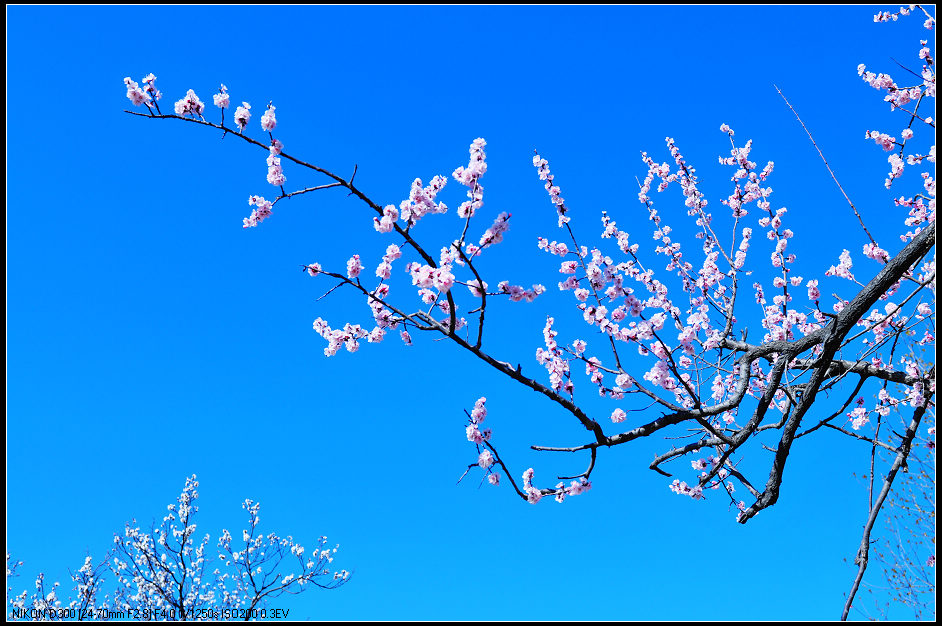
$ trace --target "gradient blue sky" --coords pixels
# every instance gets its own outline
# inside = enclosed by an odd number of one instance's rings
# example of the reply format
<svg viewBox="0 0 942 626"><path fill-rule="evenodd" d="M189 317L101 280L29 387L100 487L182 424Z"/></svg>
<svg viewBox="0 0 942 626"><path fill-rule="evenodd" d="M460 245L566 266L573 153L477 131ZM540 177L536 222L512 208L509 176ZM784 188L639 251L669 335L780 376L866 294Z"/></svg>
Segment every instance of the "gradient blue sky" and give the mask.
<svg viewBox="0 0 942 626"><path fill-rule="evenodd" d="M308 545L321 534L342 545L334 565L356 572L348 585L334 592L311 592L272 603L313 619L835 619L854 575L852 562L867 509L866 486L852 474L865 472L870 449L822 432L795 445L779 503L743 527L720 497L698 502L673 494L647 464L670 445L660 438L602 451L591 492L563 503L523 504L507 485L478 487L479 475L454 484L476 453L464 437L464 410L485 394L497 446L517 474L533 465L540 487L584 468L585 458L538 455L527 446L582 444L585 434L571 416L447 344L418 335L410 349L394 339L327 359L312 320L368 322L368 309L344 292L315 302L330 285L303 275L297 266L316 261L336 269L355 251L372 267L386 244L363 206L333 190L283 202L259 229L241 229L250 193L271 197L262 150L194 124L131 117L122 79L156 73L165 111L191 87L208 105L220 83L254 106L250 132L263 141L258 121L268 100L274 101L286 152L346 175L358 164L357 185L382 205L404 199L414 178L430 179L467 163L467 145L478 136L488 140L483 230L500 210L513 211L512 229L483 268L498 282L556 284L555 261L534 248L537 235L556 239L555 214L530 161L535 148L550 161L584 243L595 243L603 208L645 246L651 232L633 180L646 174L638 152L668 161L664 138L671 135L696 169L716 215L729 191L729 170L715 163L730 150L721 123L754 140L753 161L775 160L773 207L787 206L802 275L821 277L845 247L858 254L865 238L803 132L773 87L776 83L796 107L883 246L895 253L903 217L888 201L901 190L885 191L886 155L863 137L868 128L897 134L907 122L856 76L857 64L903 76L890 57L916 67L922 17L874 25L873 13L897 7L18 7L7 8L7 341L7 541L16 558L27 562L17 592L41 569L54 581L81 564L86 550L101 556L126 520L158 518L194 472L200 480L199 533L243 528L242 498L261 502L262 530L291 535ZM568 295L550 293L531 304L495 306L486 340L499 358L523 363L524 373L547 380L534 358L547 312L558 311L561 342L587 335ZM458 234L454 214L427 218L432 252ZM656 203L675 228L687 228L676 192ZM322 182L287 163L289 188ZM577 375L577 392L604 417L588 381ZM767 476L767 452L751 451L759 483ZM452 181L441 198L456 207L465 191Z"/></svg>

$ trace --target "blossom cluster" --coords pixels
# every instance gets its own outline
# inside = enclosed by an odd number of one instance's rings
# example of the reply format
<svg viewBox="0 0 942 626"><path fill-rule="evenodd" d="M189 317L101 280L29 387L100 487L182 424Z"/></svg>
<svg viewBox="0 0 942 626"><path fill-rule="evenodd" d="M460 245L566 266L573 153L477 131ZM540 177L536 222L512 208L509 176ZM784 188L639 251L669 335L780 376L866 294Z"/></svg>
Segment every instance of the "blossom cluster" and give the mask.
<svg viewBox="0 0 942 626"><path fill-rule="evenodd" d="M145 85L142 89L137 82L133 81L130 77L126 77L124 81L127 88L127 96L134 106L138 106L142 104L149 106L154 103L162 97L162 93L156 89L155 85L156 77L152 72L145 77L140 81Z"/></svg>
<svg viewBox="0 0 942 626"><path fill-rule="evenodd" d="M485 406L486 398L482 397L476 401L473 409L468 415L469 421L465 429L467 440L475 444L478 454L477 461L468 468L476 465L483 469L488 482L492 485L500 485L500 476L495 467L497 459L490 445L485 443L492 438L492 431L488 428L481 430L480 427L487 415L487 410Z"/></svg>
<svg viewBox="0 0 942 626"><path fill-rule="evenodd" d="M573 496L580 495L591 489L591 482L583 476L572 480L568 486L563 482L558 483L554 489L544 491L538 488L533 485L534 472L533 468L528 468L524 473L522 477L523 481L523 489L526 494L527 500L532 504L536 504L546 495L553 495L558 503L562 503L567 496Z"/></svg>
<svg viewBox="0 0 942 626"><path fill-rule="evenodd" d="M283 145L278 139L273 139L269 151L269 156L266 161L268 165L268 170L267 181L274 186L281 186L285 184L286 180L281 164L281 160L279 156L283 149Z"/></svg>
<svg viewBox="0 0 942 626"><path fill-rule="evenodd" d="M753 233L751 226L742 228L742 237L731 259L717 246L710 215L703 210L708 201L698 189L696 176L671 138L665 139L677 169L641 154L649 170L638 196L647 207L654 226L655 252L668 257L667 271L675 270L689 303L685 324L681 310L668 296L667 286L653 277L653 272L642 268L636 255L639 247L603 212L603 239L613 238L629 259L618 264L598 250L577 246L573 253L567 245L539 238L539 248L565 258L558 271L567 276L558 288L572 291L587 323L614 341L635 342L641 355L652 355L657 359L643 377L653 387L673 392L678 405L688 410L699 402L692 374L716 367L702 357L703 351L718 346L723 339L719 329L730 320L728 312L733 303L729 289L729 279L744 271ZM817 307L806 313L792 305L792 290L806 284L808 298L816 305L822 299L818 280L794 275L795 255L788 252L792 231L782 226L787 209L770 207L771 188L762 185L775 168L771 161L760 171L750 157L752 141L740 148L734 144L730 157L720 157L720 164L735 167L733 192L724 202L737 222L747 216L746 205L754 202L763 213L757 221L774 245L770 258L772 268L780 274L771 281L778 292L768 304L762 283L755 282L756 299L762 307L762 326L768 331L762 341L791 341L822 329L829 319ZM676 182L681 188L689 214L695 218L703 244L704 262L696 274L658 212L653 207L649 193L657 180L660 193ZM859 322L873 337L862 342L877 348L929 310L926 305L917 317L893 315L898 309L888 303L886 314L875 311ZM559 392L570 361L557 348L552 318L544 330L549 350L537 349L537 361L548 369L551 387ZM626 391L621 385L605 386L604 371L617 371L595 356L583 355L585 342L577 338L572 356L586 362L586 373L602 394L621 399ZM913 208L908 225L931 221L934 210L934 180L925 175L928 202L921 198L896 202ZM741 373L737 364L729 374L714 376L710 396L719 403L735 396ZM746 389L756 399L765 394L771 373L754 360L748 368L752 376ZM854 281L850 252L844 249L839 262L824 273ZM886 265L891 253L873 241L863 246L864 256ZM703 497L704 478L693 487L677 479L671 489L698 499ZM784 389L778 388L770 403L784 413L791 406ZM867 423L867 410L861 406L848 414L855 430ZM905 400L918 407L923 383L916 383L904 395ZM892 150L898 145L895 139L884 135L868 133L868 138L876 139ZM735 412L724 411L714 428L730 425L735 421ZM639 297L627 283L632 279L643 285L652 296ZM622 423L628 415L619 407L609 416L613 424ZM533 160L544 180L549 171L547 160L539 158ZM678 331L676 344L665 337L669 324ZM725 123L720 129L733 141L734 131ZM712 311L724 312L717 324L710 319ZM881 398L882 410L899 400ZM889 298L900 287L899 282L881 297ZM934 335L926 329L924 342L934 341ZM930 276L935 264L929 263L923 275ZM720 269L720 259L726 258L729 270ZM838 300L833 309L839 313L845 302ZM550 191L555 205L559 194L557 189ZM895 167L893 177L902 173L902 167ZM904 140L913 137L910 130L903 134ZM627 321L628 316L641 317L639 321ZM890 163L903 162L895 154ZM927 52L921 52L921 58L932 58ZM935 95L922 90L918 96ZM565 391L571 395L571 379ZM934 145L929 152L934 162ZM594 295L598 303L588 302Z"/></svg>
<svg viewBox="0 0 942 626"><path fill-rule="evenodd" d="M215 106L221 109L228 108L230 100L227 87L222 83L220 86L219 92L213 95L213 102Z"/></svg>
<svg viewBox="0 0 942 626"><path fill-rule="evenodd" d="M413 181L408 199L400 202L399 214L409 227L413 226L424 216L428 214L439 214L447 212L447 206L442 202L436 202L436 196L446 185L447 179L442 176L435 176L425 188L421 179L417 178ZM399 216L393 217L392 212L384 211L384 219L390 219L394 223ZM391 226L384 230L377 228L381 232L390 232Z"/></svg>
<svg viewBox="0 0 942 626"><path fill-rule="evenodd" d="M240 132L242 132L248 124L251 117L250 108L251 110L251 106L248 102L244 102L239 106L234 113L234 122L238 127ZM228 104L228 97L226 101Z"/></svg>
<svg viewBox="0 0 942 626"><path fill-rule="evenodd" d="M554 182L554 176L550 171L547 160L542 158L537 153L533 158L533 164L537 169L540 180L545 181L545 187L550 196L550 198L557 210L558 216L558 226L561 227L565 224L569 223L570 218L566 216L568 210L562 197L560 188Z"/></svg>
<svg viewBox="0 0 942 626"><path fill-rule="evenodd" d="M257 196L250 196L249 204L257 207L248 218L243 219L243 228L254 227L271 215L271 208L278 199L288 196L283 189L286 179L281 163L280 156L284 147L281 141L271 136L271 143L266 161L268 168L267 181L274 186L282 188L282 195L273 202L269 202ZM128 77L124 79L127 87L127 96L135 106L143 104L149 107L161 97L161 93L155 88L156 76L150 74L141 81L146 85L143 89ZM182 99L176 101L174 108L175 115L181 117L196 117L202 120L205 105L191 88ZM239 133L244 131L251 117L249 102L244 102L235 111L233 118ZM270 102L261 119L261 128L270 134L276 128L275 107ZM230 98L227 87L222 83L217 93L213 95L213 104L221 110L229 108Z"/></svg>
<svg viewBox="0 0 942 626"><path fill-rule="evenodd" d="M260 223L272 215L272 210L273 203L264 199L263 197L252 195L248 201L250 205L256 207L248 218L244 218L243 223L243 228L255 227Z"/></svg>
<svg viewBox="0 0 942 626"><path fill-rule="evenodd" d="M191 88L184 98L176 102L174 108L176 115L181 116L190 115L201 118L205 107L204 103L200 100Z"/></svg>
<svg viewBox="0 0 942 626"><path fill-rule="evenodd" d="M313 323L313 327L315 331L328 341L328 345L324 350L325 356L334 356L341 346L344 346L348 352L356 352L359 348L359 340L370 336L370 333L359 325L348 323L344 325L343 329L331 329L327 322L318 317Z"/></svg>
<svg viewBox="0 0 942 626"><path fill-rule="evenodd" d="M487 142L482 138L477 138L472 143L469 150L470 155L468 167L459 166L452 174L453 178L461 184L470 188L466 195L469 199L460 205L457 212L460 218L471 218L477 210L483 206L483 188L480 184L480 179L487 170L486 155L483 149Z"/></svg>

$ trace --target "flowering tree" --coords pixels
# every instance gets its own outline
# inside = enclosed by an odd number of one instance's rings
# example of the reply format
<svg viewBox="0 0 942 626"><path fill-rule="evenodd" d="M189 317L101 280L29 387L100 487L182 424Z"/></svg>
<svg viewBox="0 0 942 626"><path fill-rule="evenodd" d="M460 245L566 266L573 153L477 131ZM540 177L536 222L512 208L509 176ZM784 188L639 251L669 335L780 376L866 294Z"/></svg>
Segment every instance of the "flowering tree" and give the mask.
<svg viewBox="0 0 942 626"><path fill-rule="evenodd" d="M874 590L882 592L878 597L883 601L875 601L873 615L859 604L854 607L868 618L888 619L891 602L910 608L916 620L934 619L935 563L935 430L934 415L927 414L924 422L927 428L916 436L906 461L906 471L898 475L897 482L887 502L887 510L883 517L882 535L874 547L873 554L883 571L883 584L867 584L867 590L872 595ZM872 468L865 477L869 483L868 495L872 506L874 477ZM875 455L886 456L886 450L874 449ZM898 418L898 406L891 414Z"/></svg>
<svg viewBox="0 0 942 626"><path fill-rule="evenodd" d="M537 279L529 287L482 274L479 260L502 241L510 226L511 214L485 215L483 178L487 170L484 138L471 142L468 163L454 170L451 178L464 189L453 238L429 242L419 223L450 211L440 197L449 178L414 179L408 197L396 205L375 201L355 184L356 166L349 178L286 153L276 133L275 107L270 102L259 120L266 135L261 141L246 134L252 117L252 105L243 101L227 124L230 95L224 84L212 98L220 114L212 114L192 89L174 105L174 113L163 113L153 73L138 82L125 78L128 99L147 110L127 112L151 119L171 119L213 128L267 151L267 181L275 188L273 200L252 194L243 228L254 228L273 215L281 200L337 187L362 202L376 230L393 238L375 267L353 250L345 268L327 268L316 262L301 266L311 277L328 283L328 293L343 287L362 296L370 312L369 323L314 320L313 329L327 341L326 356L382 341L393 332L408 346L417 332L444 339L568 412L587 436L566 447L531 446L537 451L587 454L587 469L552 486L538 487L533 467L519 475L500 458L491 429L482 427L488 408L482 396L466 415L465 435L477 447L469 472L479 467L493 486L505 479L520 498L534 504L549 495L560 502L589 490L599 451L657 434L686 439L655 457L649 468L672 479L667 464L685 457L696 473L668 484L674 492L700 501L711 491L730 501L741 524L777 502L792 444L800 438L826 428L890 453L890 466L873 500L856 560L860 569L844 610L849 609L867 565L871 529L901 467L905 465L925 415L934 411L934 364L900 354L907 343L934 346L934 284L935 146L916 152L911 141L919 131L936 127L926 111L935 95L934 61L926 40L921 42L916 84L904 85L860 66L857 73L908 121L898 137L868 129L865 136L890 154L886 188L892 188L906 170L922 170L918 189L895 200L901 223L898 246L876 239L848 197L868 241L862 249L867 265L855 272L851 250L833 250L838 262L816 279L797 276L786 207L773 207L768 181L775 165L752 162L752 142L739 143L729 125L719 127L731 147L718 163L728 169L732 187L719 217L710 212L695 171L671 137L666 140L669 162L641 153L646 171L637 196L658 244L647 252L604 211L601 216L601 242L594 247L580 243L559 183L547 160L537 153L532 162L558 215L559 236L536 239L539 251L559 257L559 290L571 292L589 330L562 343L556 317L547 317L536 359L547 375L525 375L523 364L485 346L488 305L496 299L531 302L547 291ZM695 246L679 241L650 194L680 186L686 211L696 230ZM764 483L741 468L759 433L777 437ZM584 366L590 388L614 402L603 418L575 400L576 371ZM282 164L286 161L324 178L321 184L291 188ZM757 303L760 329L749 342L745 300ZM931 31L935 19L921 6L875 16L879 23L921 10ZM908 411L901 432L880 427L891 410ZM411 288L393 285L394 264L402 258ZM770 242L768 251L753 255L755 228ZM878 387L876 403L868 403L860 393ZM824 283L844 295L823 296ZM822 399L839 393L837 405Z"/></svg>
<svg viewBox="0 0 942 626"><path fill-rule="evenodd" d="M888 508L884 520L882 536L874 548L874 555L882 569L884 584L869 585L870 589L888 593L889 600L876 604L875 609L881 620L889 617L890 601L909 608L916 620L934 619L935 613L935 498L935 477L934 426L927 429L924 437L917 436L907 463L910 472L904 474L887 502Z"/></svg>
<svg viewBox="0 0 942 626"><path fill-rule="evenodd" d="M348 580L348 571L331 572L330 567L338 547L328 548L326 537L320 537L310 554L290 536L262 535L258 531L260 505L248 499L242 504L250 519L239 541L224 529L216 545L217 556L209 548L210 534L198 541L195 521L198 482L195 475L189 478L176 504L170 504L159 525L155 523L145 530L127 523L123 535L115 535L113 550L98 564L88 555L82 566L71 575L74 595L61 598L58 581L47 589L43 573L38 574L32 593L25 590L15 596L11 582L23 564L7 556L9 618L42 620L57 619L205 620L270 618L268 602L285 594L297 594L313 586L328 589L336 588ZM109 593L104 592L111 574L117 586ZM278 617L287 617L287 611L278 609Z"/></svg>

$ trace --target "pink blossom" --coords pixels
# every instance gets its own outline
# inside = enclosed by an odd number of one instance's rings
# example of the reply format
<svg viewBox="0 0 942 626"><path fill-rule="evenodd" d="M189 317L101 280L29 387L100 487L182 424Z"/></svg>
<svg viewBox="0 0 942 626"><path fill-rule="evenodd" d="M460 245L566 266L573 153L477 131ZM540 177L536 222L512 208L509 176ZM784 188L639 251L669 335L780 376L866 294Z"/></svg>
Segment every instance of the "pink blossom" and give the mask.
<svg viewBox="0 0 942 626"><path fill-rule="evenodd" d="M626 412L619 408L616 408L611 415L611 419L613 423L618 423L623 422L626 418Z"/></svg>
<svg viewBox="0 0 942 626"><path fill-rule="evenodd" d="M820 300L820 292L817 287L819 282L815 279L807 281L808 296L809 300L816 301Z"/></svg>
<svg viewBox="0 0 942 626"><path fill-rule="evenodd" d="M491 227L490 226L481 238L479 242L480 249L483 249L491 245L499 243L503 240L503 233L509 229L509 219L511 215L503 211L495 220Z"/></svg>
<svg viewBox="0 0 942 626"><path fill-rule="evenodd" d="M855 278L849 269L853 266L849 251L845 249L840 256L840 262L838 266L831 266L830 269L825 272L825 275L832 276L838 276L852 280Z"/></svg>
<svg viewBox="0 0 942 626"><path fill-rule="evenodd" d="M360 261L360 257L358 254L354 254L347 262L346 266L347 268L347 276L352 279L358 277L358 276L362 270L362 265Z"/></svg>
<svg viewBox="0 0 942 626"><path fill-rule="evenodd" d="M568 248L565 243L549 242L545 239L539 236L538 241L538 248L558 256L564 256L569 253Z"/></svg>
<svg viewBox="0 0 942 626"><path fill-rule="evenodd" d="M385 330L379 327L375 327L370 333L368 338L368 342L373 343L379 343L384 339L385 335Z"/></svg>
<svg viewBox="0 0 942 626"><path fill-rule="evenodd" d="M398 259L402 256L401 251L398 245L394 244L390 244L386 250L383 258L384 262L391 263Z"/></svg>
<svg viewBox="0 0 942 626"><path fill-rule="evenodd" d="M276 155L280 152L275 145L270 147L270 154L267 159L268 167L269 165L267 179L270 184L277 186L283 185L286 181L280 162L280 158Z"/></svg>
<svg viewBox="0 0 942 626"><path fill-rule="evenodd" d="M857 407L846 415L852 419L852 427L854 430L858 430L869 421L869 413L864 406L864 398L861 397L856 400Z"/></svg>
<svg viewBox="0 0 942 626"><path fill-rule="evenodd" d="M447 293L451 288L454 285L455 277L451 272L449 266L443 266L433 271L432 276L432 280L435 287L443 293Z"/></svg>
<svg viewBox="0 0 942 626"><path fill-rule="evenodd" d="M485 160L486 156L483 149L487 142L482 138L477 138L471 144L469 150L470 158L468 167L458 167L452 174L455 180L470 188L466 195L471 199L459 205L458 216L464 218L470 218L483 204L483 188L478 181L486 171L487 167Z"/></svg>
<svg viewBox="0 0 942 626"><path fill-rule="evenodd" d="M139 87L138 83L134 81L129 77L125 77L124 81L127 87L127 96L135 106L139 106L141 104L150 104L150 98L146 92Z"/></svg>
<svg viewBox="0 0 942 626"><path fill-rule="evenodd" d="M271 132L276 127L275 108L270 102L268 107L261 119L261 126L264 131Z"/></svg>
<svg viewBox="0 0 942 626"><path fill-rule="evenodd" d="M518 302L524 300L531 302L538 296L545 292L545 286L537 284L533 285L531 289L525 289L521 286L509 285L507 281L503 281L498 284L498 289L500 293L507 293L510 297L511 301Z"/></svg>
<svg viewBox="0 0 942 626"><path fill-rule="evenodd" d="M473 423L478 424L484 421L487 414L487 410L485 407L486 398L481 396L475 403L474 408L471 413L471 419Z"/></svg>
<svg viewBox="0 0 942 626"><path fill-rule="evenodd" d="M194 91L190 88L184 98L176 102L174 107L175 113L179 116L192 115L200 118L204 109L204 104L196 95Z"/></svg>
<svg viewBox="0 0 942 626"><path fill-rule="evenodd" d="M533 158L533 164L538 170L539 179L545 181L545 187L549 194L551 201L557 209L558 215L558 226L562 227L570 221L570 218L566 216L568 210L564 203L564 199L560 195L560 188L554 184L554 175L551 174L548 166L548 162L537 154Z"/></svg>
<svg viewBox="0 0 942 626"><path fill-rule="evenodd" d="M475 279L466 284L473 295L479 297L483 296L486 291L488 286L486 282L479 281L478 279Z"/></svg>
<svg viewBox="0 0 942 626"><path fill-rule="evenodd" d="M230 101L230 97L224 84L223 83L220 87L219 93L213 95L213 101L214 105L222 109L228 108Z"/></svg>
<svg viewBox="0 0 942 626"><path fill-rule="evenodd" d="M896 144L896 140L885 133L879 133L879 131L870 131L868 130L865 135L866 138L872 139L886 151L892 151Z"/></svg>
<svg viewBox="0 0 942 626"><path fill-rule="evenodd" d="M634 380L628 373L622 373L616 376L616 385L622 389L626 389L631 386L635 384Z"/></svg>
<svg viewBox="0 0 942 626"><path fill-rule="evenodd" d="M246 127L251 116L249 110L251 107L249 103L243 101L242 105L237 108L234 114L234 122L239 127L240 133Z"/></svg>
<svg viewBox="0 0 942 626"><path fill-rule="evenodd" d="M569 486L564 488L564 493L570 496L574 496L582 494L591 489L591 482L584 477L580 477L580 480L572 480Z"/></svg>
<svg viewBox="0 0 942 626"><path fill-rule="evenodd" d="M373 218L374 223L374 227L378 232L385 233L392 231L395 224L399 217L399 210L393 205L388 205L383 209L383 219Z"/></svg>
<svg viewBox="0 0 942 626"><path fill-rule="evenodd" d="M531 486L533 477L534 476L534 472L533 468L528 468L522 475L523 484L525 488L529 488Z"/></svg>
<svg viewBox="0 0 942 626"><path fill-rule="evenodd" d="M435 176L425 188L421 179L417 178L413 181L408 199L401 202L399 208L402 218L411 226L424 216L428 214L443 213L447 212L447 206L441 202L436 202L436 197L448 181L443 176Z"/></svg>
<svg viewBox="0 0 942 626"><path fill-rule="evenodd" d="M272 202L266 201L263 197L257 196L251 196L249 199L249 204L256 207L248 218L243 219L243 228L254 227L272 214Z"/></svg>

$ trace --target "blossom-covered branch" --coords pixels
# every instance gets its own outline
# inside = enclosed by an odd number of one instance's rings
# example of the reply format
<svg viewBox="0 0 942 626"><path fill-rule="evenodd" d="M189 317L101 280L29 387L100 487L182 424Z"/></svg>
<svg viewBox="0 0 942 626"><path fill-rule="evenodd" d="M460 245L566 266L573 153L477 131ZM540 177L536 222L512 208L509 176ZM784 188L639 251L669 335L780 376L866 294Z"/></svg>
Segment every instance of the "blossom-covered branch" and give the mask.
<svg viewBox="0 0 942 626"><path fill-rule="evenodd" d="M932 406L934 371L924 363L895 359L893 349L900 340L922 333L919 344L934 344L934 290L935 184L932 171L922 171L919 191L894 201L903 215L899 247L879 242L869 228L862 251L867 263L856 269L850 249L833 250L837 263L810 280L796 274L795 236L785 207L773 207L769 182L775 164L752 162L753 141L739 142L729 125L719 127L731 147L718 163L730 169L731 192L719 202L729 212L715 217L696 173L673 138L666 138L669 162L641 153L646 172L637 195L656 242L651 255L605 211L602 215L601 243L591 248L578 242L570 209L547 159L538 154L531 159L557 213L562 242L538 237L537 248L560 259L558 289L571 293L589 333L575 333L561 314L547 317L535 359L548 375L524 375L524 360L498 354L487 342L485 312L494 297L528 303L545 292L544 279L513 286L506 277L485 275L476 263L508 235L512 214L484 215L485 140L471 141L468 164L457 167L450 177L468 190L456 211L455 238L430 242L420 222L447 213L445 175L411 181L407 198L389 205L371 199L348 179L285 153L275 131L274 106L270 103L260 123L269 140L263 143L246 135L252 106L246 102L234 113L234 127L225 125L228 92L223 86L213 101L224 113L221 123L206 122L203 105L191 89L170 115L159 112L153 75L146 77L144 90L127 78L128 98L150 112L134 114L153 119L176 119L218 129L266 150L267 182L277 188L273 200L251 195L252 212L242 225L257 227L282 199L337 186L362 201L376 231L394 238L371 275L364 257L354 251L344 268L325 269L317 262L302 266L314 278L331 280L329 291L350 287L366 300L371 321L334 324L317 317L313 327L328 343L324 354L359 350L362 341L378 343L395 330L407 346L414 340L410 331L442 336L518 383L535 390L571 414L590 439L565 446L533 445L535 451L589 452L588 468L567 486L536 488L533 468L526 470L519 488L488 435L478 428L483 398L469 416L465 435L477 447L477 465L492 484L499 484L498 470L507 476L518 495L532 503L550 494L560 500L587 490L601 450L662 432L689 440L658 457L650 468L667 475L666 464L686 456L696 473L690 483L675 478L670 490L700 500L711 491L727 494L742 524L777 501L792 443L822 426L889 450L902 447L902 437L863 431L872 417L899 405ZM912 154L920 125L932 130L935 121L918 113L935 94L934 60L924 40L918 56L924 64L920 85L900 86L887 76L858 71L871 86L888 91L892 109L910 115L901 140L869 130L865 136L892 152L886 188L896 184L905 169L928 168L935 164L935 147ZM764 488L738 468L755 434L780 431ZM651 196L679 187L692 229L670 224ZM853 391L840 412L801 428L826 392L843 384ZM575 402L575 385L586 385L615 404L600 414ZM298 176L324 175L329 181L287 192L283 159L300 167ZM884 385L875 407L853 399L869 380ZM395 264L401 261L410 286L395 285ZM751 504L733 498L737 483L755 498ZM749 251L762 247L760 232L769 242L764 259ZM744 311L750 284L757 308ZM833 302L821 294L825 281L834 288ZM584 367L588 382L580 382L573 366ZM693 245L677 233L694 232ZM634 419L654 409L660 414Z"/></svg>

